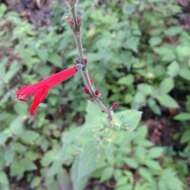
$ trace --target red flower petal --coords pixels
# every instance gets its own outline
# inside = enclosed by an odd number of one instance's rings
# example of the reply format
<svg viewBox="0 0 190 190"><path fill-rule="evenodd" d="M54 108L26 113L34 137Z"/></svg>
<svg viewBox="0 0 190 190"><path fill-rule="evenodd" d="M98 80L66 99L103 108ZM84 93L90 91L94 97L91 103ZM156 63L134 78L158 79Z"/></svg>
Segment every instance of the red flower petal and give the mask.
<svg viewBox="0 0 190 190"><path fill-rule="evenodd" d="M76 74L77 70L75 66L74 66L72 67L71 67L67 69L61 71L57 73L52 75L46 79L40 82L40 84L44 85L44 84L49 86L49 88L53 88L55 86L68 79Z"/></svg>
<svg viewBox="0 0 190 190"><path fill-rule="evenodd" d="M29 86L24 86L17 90L16 93L16 99L22 101L27 101L29 97L35 94L38 88L36 88L36 85L27 85Z"/></svg>
<svg viewBox="0 0 190 190"><path fill-rule="evenodd" d="M43 102L48 94L48 89L49 91L48 87L45 87L42 89L38 92L37 92L35 96L32 104L29 110L29 111L31 115L35 115L36 110L40 103Z"/></svg>
<svg viewBox="0 0 190 190"><path fill-rule="evenodd" d="M32 85L24 86L17 90L16 94L16 98L21 101L27 101L30 97L34 95L35 96L32 104L29 110L29 112L33 115L34 115L37 108L41 102L43 102L47 95L49 90L62 82L68 79L76 74L77 70L75 66L69 68L52 75L46 79L43 80L37 83Z"/></svg>

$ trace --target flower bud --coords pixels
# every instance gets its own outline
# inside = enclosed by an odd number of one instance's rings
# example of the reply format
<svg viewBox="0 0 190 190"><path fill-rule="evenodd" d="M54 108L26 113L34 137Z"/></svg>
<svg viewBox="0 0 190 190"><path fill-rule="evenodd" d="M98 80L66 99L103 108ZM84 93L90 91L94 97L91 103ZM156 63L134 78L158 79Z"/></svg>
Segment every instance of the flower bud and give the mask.
<svg viewBox="0 0 190 190"><path fill-rule="evenodd" d="M119 103L117 102L113 102L112 107L111 106L112 110L115 110L119 108Z"/></svg>
<svg viewBox="0 0 190 190"><path fill-rule="evenodd" d="M87 86L84 86L83 89L84 93L89 94L90 92Z"/></svg>
<svg viewBox="0 0 190 190"><path fill-rule="evenodd" d="M77 16L76 21L77 25L80 26L81 24L81 16Z"/></svg>
<svg viewBox="0 0 190 190"><path fill-rule="evenodd" d="M101 95L100 91L97 89L95 91L95 95L98 97L102 96Z"/></svg>
<svg viewBox="0 0 190 190"><path fill-rule="evenodd" d="M84 58L83 60L83 64L86 65L88 64L88 62L87 58Z"/></svg>
<svg viewBox="0 0 190 190"><path fill-rule="evenodd" d="M73 27L74 25L74 21L69 15L67 18L67 22L70 27Z"/></svg>

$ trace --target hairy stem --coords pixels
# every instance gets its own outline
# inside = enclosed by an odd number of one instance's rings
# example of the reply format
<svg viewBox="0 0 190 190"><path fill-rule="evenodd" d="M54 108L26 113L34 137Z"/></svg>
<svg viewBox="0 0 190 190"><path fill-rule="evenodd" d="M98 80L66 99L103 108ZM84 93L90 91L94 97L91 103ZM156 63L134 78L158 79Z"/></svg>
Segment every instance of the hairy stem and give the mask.
<svg viewBox="0 0 190 190"><path fill-rule="evenodd" d="M97 96L95 92L95 88L92 83L89 74L87 67L86 66L82 69L80 69L80 72L84 83L87 87L91 96L93 101L97 103L97 104L101 109L103 111L107 113L108 115L108 119L111 120L112 120L113 111L103 103L101 99ZM80 25L78 25L77 20L77 4L76 4L70 7L70 9L71 15L74 22L74 28L72 28L75 41L77 50L78 50L78 56L80 60L80 63L83 64L84 57L83 48L83 44L81 38L81 32Z"/></svg>

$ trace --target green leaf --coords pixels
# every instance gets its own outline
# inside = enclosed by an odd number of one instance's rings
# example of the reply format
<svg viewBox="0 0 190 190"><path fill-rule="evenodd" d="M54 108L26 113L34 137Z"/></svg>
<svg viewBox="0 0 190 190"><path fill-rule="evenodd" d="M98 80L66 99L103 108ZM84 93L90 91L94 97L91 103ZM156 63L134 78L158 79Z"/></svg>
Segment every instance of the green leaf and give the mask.
<svg viewBox="0 0 190 190"><path fill-rule="evenodd" d="M23 132L23 136L22 134L21 139L25 142L30 144L34 144L37 139L39 138L39 134L37 132L28 130L24 130Z"/></svg>
<svg viewBox="0 0 190 190"><path fill-rule="evenodd" d="M123 126L129 128L130 130L134 130L138 125L141 119L142 112L135 110L124 110L126 111L119 112L115 114L116 120L119 120L117 121L121 122L121 126Z"/></svg>
<svg viewBox="0 0 190 190"><path fill-rule="evenodd" d="M4 81L7 83L14 77L19 70L20 68L20 66L17 61L14 61L11 65L9 69L4 78Z"/></svg>
<svg viewBox="0 0 190 190"><path fill-rule="evenodd" d="M149 42L152 47L159 45L162 41L161 37L159 37L155 36L157 37L152 37Z"/></svg>
<svg viewBox="0 0 190 190"><path fill-rule="evenodd" d="M182 28L178 26L171 26L173 27L169 27L166 31L165 29L165 35L170 36L174 36L181 33L182 32Z"/></svg>
<svg viewBox="0 0 190 190"><path fill-rule="evenodd" d="M169 95L165 94L160 94L162 95L156 96L156 97L159 102L162 106L164 106L168 108L178 108L179 107L177 102Z"/></svg>
<svg viewBox="0 0 190 190"><path fill-rule="evenodd" d="M179 58L180 59L184 60L182 59L186 58L190 56L189 51L190 53L190 49L189 44L187 45L181 45L177 46L176 50Z"/></svg>
<svg viewBox="0 0 190 190"><path fill-rule="evenodd" d="M169 65L167 71L167 72L170 77L174 77L178 75L180 70L180 68L179 64L175 61Z"/></svg>
<svg viewBox="0 0 190 190"><path fill-rule="evenodd" d="M125 45L125 48L129 49L135 52L138 52L139 38L139 37L130 36L128 40L127 38L127 40L124 45Z"/></svg>
<svg viewBox="0 0 190 190"><path fill-rule="evenodd" d="M0 18L3 17L4 14L7 8L6 7L4 4L1 4L0 7Z"/></svg>
<svg viewBox="0 0 190 190"><path fill-rule="evenodd" d="M140 168L139 170L139 174L146 180L151 182L153 179L153 178L149 170L145 168Z"/></svg>
<svg viewBox="0 0 190 190"><path fill-rule="evenodd" d="M107 167L109 168L105 168L102 172L101 177L101 181L105 181L111 178L114 172L114 168L112 167Z"/></svg>
<svg viewBox="0 0 190 190"><path fill-rule="evenodd" d="M160 157L163 152L163 148L157 147L150 149L148 153L148 157L154 159Z"/></svg>
<svg viewBox="0 0 190 190"><path fill-rule="evenodd" d="M133 99L132 106L132 108L138 109L140 107L146 104L146 95L142 94L144 93L138 92L137 92Z"/></svg>
<svg viewBox="0 0 190 190"><path fill-rule="evenodd" d="M181 71L180 69L179 75L183 78L187 80L190 80L190 70L187 68L181 68Z"/></svg>
<svg viewBox="0 0 190 190"><path fill-rule="evenodd" d="M102 157L102 153L100 149L100 146L96 146L98 145L94 142L92 141L87 144L79 155L75 160L71 170L71 176L74 190L83 190L86 182L91 174L96 170L100 168L104 167L104 162L103 164L104 159Z"/></svg>
<svg viewBox="0 0 190 190"><path fill-rule="evenodd" d="M156 170L161 170L161 168L158 162L159 161L150 160L146 160L145 165L151 169Z"/></svg>
<svg viewBox="0 0 190 190"><path fill-rule="evenodd" d="M47 49L39 49L41 50L38 49L37 53L40 59L44 62L46 62L48 59L48 53ZM52 59L54 62L56 58L53 58L55 59ZM56 61L57 61L57 60L56 59Z"/></svg>
<svg viewBox="0 0 190 190"><path fill-rule="evenodd" d="M126 189L127 183L129 186L128 181L128 180L127 176L121 176L117 181L117 186L120 187L119 190L121 187L125 187ZM117 189L118 189L118 188L117 187Z"/></svg>
<svg viewBox="0 0 190 190"><path fill-rule="evenodd" d="M10 190L10 187L8 178L5 172L4 171L0 171L0 189L5 190Z"/></svg>
<svg viewBox="0 0 190 190"><path fill-rule="evenodd" d="M180 141L183 143L189 143L190 141L189 137L190 135L190 130L186 130L184 134L183 132L183 134Z"/></svg>
<svg viewBox="0 0 190 190"><path fill-rule="evenodd" d="M0 171L0 184L9 184L7 176L4 171Z"/></svg>
<svg viewBox="0 0 190 190"><path fill-rule="evenodd" d="M173 170L169 169L165 169L162 173L158 184L159 189L168 190L173 190L174 186L175 188L175 190L184 190L184 186L182 182L176 175L176 174Z"/></svg>
<svg viewBox="0 0 190 190"><path fill-rule="evenodd" d="M170 45L165 45L165 46L154 48L154 51L160 56L163 61L174 61L176 58L174 50Z"/></svg>
<svg viewBox="0 0 190 190"><path fill-rule="evenodd" d="M41 177L37 177L35 176L31 183L31 187L34 188L38 187L39 186L40 186L42 179Z"/></svg>
<svg viewBox="0 0 190 190"><path fill-rule="evenodd" d="M151 95L153 91L153 87L150 85L143 83L145 84L142 84L138 85L138 90L143 94L146 96Z"/></svg>
<svg viewBox="0 0 190 190"><path fill-rule="evenodd" d="M159 115L161 115L161 111L159 106L155 100L151 98L149 98L148 101L148 105L152 110L153 112Z"/></svg>
<svg viewBox="0 0 190 190"><path fill-rule="evenodd" d="M107 115L101 111L100 107L99 107L94 103L90 101L89 100L87 106L86 111L87 113L85 118L86 122L84 122L88 125L96 126L101 125L106 121L106 119Z"/></svg>
<svg viewBox="0 0 190 190"><path fill-rule="evenodd" d="M181 121L185 121L190 120L190 113L181 113L177 115L174 117L175 119Z"/></svg>
<svg viewBox="0 0 190 190"><path fill-rule="evenodd" d="M128 75L128 76L120 78L118 82L119 84L124 85L125 85L129 86L133 84L134 80L134 79L133 75Z"/></svg>
<svg viewBox="0 0 190 190"><path fill-rule="evenodd" d="M8 138L11 137L11 133L9 129L7 129L1 132L0 133L0 144L1 146L4 145Z"/></svg>
<svg viewBox="0 0 190 190"><path fill-rule="evenodd" d="M25 159L15 160L11 165L11 176L23 177L24 173L25 172L27 171L31 171L36 170L36 166L31 160L24 158Z"/></svg>
<svg viewBox="0 0 190 190"><path fill-rule="evenodd" d="M57 54L55 53L51 53L53 54L49 55L49 61L51 62L56 66L60 67L62 65L62 61L61 57Z"/></svg>
<svg viewBox="0 0 190 190"><path fill-rule="evenodd" d="M126 158L125 161L128 166L135 169L138 167L138 163L136 162L134 158Z"/></svg>
<svg viewBox="0 0 190 190"><path fill-rule="evenodd" d="M56 160L58 153L59 149L55 148L51 150L47 152L46 152L41 161L42 166L46 166L51 165L49 164Z"/></svg>
<svg viewBox="0 0 190 190"><path fill-rule="evenodd" d="M23 130L23 118L19 116L20 117L16 117L11 123L9 128L11 133L14 135L18 135L22 134Z"/></svg>
<svg viewBox="0 0 190 190"><path fill-rule="evenodd" d="M14 107L15 110L19 115L24 116L27 114L28 108L27 104L19 102L16 102L15 106Z"/></svg>
<svg viewBox="0 0 190 190"><path fill-rule="evenodd" d="M142 126L138 128L137 129L134 134L135 136L134 143L137 144L141 144L145 143L145 139L147 135L147 132L148 130L146 126Z"/></svg>
<svg viewBox="0 0 190 190"><path fill-rule="evenodd" d="M168 93L174 88L174 80L170 78L166 78L168 79L165 79L161 82L160 87L161 93L167 94Z"/></svg>

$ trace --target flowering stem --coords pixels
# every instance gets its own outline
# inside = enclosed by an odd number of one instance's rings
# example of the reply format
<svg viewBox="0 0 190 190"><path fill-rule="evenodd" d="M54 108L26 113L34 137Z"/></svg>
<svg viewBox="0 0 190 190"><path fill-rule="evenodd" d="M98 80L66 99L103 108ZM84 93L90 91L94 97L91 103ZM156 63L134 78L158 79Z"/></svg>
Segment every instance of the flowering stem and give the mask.
<svg viewBox="0 0 190 190"><path fill-rule="evenodd" d="M78 19L77 10L77 3L70 5L70 12L75 26L71 27L72 29L75 41L78 52L78 56L80 60L80 64L84 66L84 67L80 69L80 71L84 84L89 90L90 96L91 96L93 101L97 103L97 104L101 109L104 112L108 114L108 118L111 122L113 114L113 113L112 109L111 109L105 105L102 101L99 96L97 96L95 92L95 88L92 83L89 74L88 70L86 66L87 65L84 65L83 61L85 58L84 54L83 53L83 46L81 38L81 30L80 25L77 20Z"/></svg>

